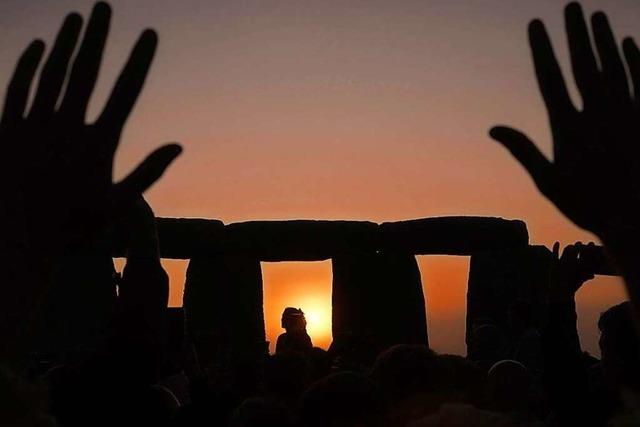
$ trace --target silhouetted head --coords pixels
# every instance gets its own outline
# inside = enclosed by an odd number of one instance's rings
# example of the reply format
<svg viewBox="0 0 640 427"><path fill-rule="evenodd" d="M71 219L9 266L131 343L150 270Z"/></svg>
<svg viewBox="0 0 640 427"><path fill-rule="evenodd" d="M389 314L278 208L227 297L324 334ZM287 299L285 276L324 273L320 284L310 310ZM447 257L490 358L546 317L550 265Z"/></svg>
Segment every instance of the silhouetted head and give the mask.
<svg viewBox="0 0 640 427"><path fill-rule="evenodd" d="M306 329L306 320L303 312L300 308L286 307L282 315L281 324L284 329L288 332L302 330Z"/></svg>
<svg viewBox="0 0 640 427"><path fill-rule="evenodd" d="M501 329L497 326L493 324L483 324L475 327L471 333L467 351L469 359L475 361L485 364L485 366L490 365L503 358L504 351L506 344L505 338Z"/></svg>
<svg viewBox="0 0 640 427"><path fill-rule="evenodd" d="M438 356L442 362L448 366L451 373L451 381L450 388L454 391L449 401L467 402L470 403L479 401L484 389L486 377L486 373L474 363L466 358L459 355L447 354Z"/></svg>
<svg viewBox="0 0 640 427"><path fill-rule="evenodd" d="M244 401L233 413L229 425L231 427L288 427L293 426L293 422L292 417L288 409L282 404L273 399L263 398L251 398Z"/></svg>
<svg viewBox="0 0 640 427"><path fill-rule="evenodd" d="M603 369L606 381L616 388L622 386L630 387L636 390L640 390L640 351L638 343L633 309L628 301L610 308L599 316L598 324L601 334L599 342Z"/></svg>
<svg viewBox="0 0 640 427"><path fill-rule="evenodd" d="M370 376L379 385L387 403L393 403L401 400L410 395L432 393L441 391L451 384L451 374L448 365L441 360L437 354L425 346L400 344L392 347L380 354L371 369Z"/></svg>
<svg viewBox="0 0 640 427"><path fill-rule="evenodd" d="M267 391L272 395L284 398L297 398L311 382L313 369L311 364L304 354L297 352L283 352L269 356L264 365L264 378Z"/></svg>
<svg viewBox="0 0 640 427"><path fill-rule="evenodd" d="M485 325L496 325L496 321L493 318L482 316L474 319L472 323L472 327L471 328L472 330L480 326Z"/></svg>
<svg viewBox="0 0 640 427"><path fill-rule="evenodd" d="M311 365L312 371L312 380L314 381L319 379L327 375L331 372L332 363L332 359L328 352L320 347L314 347L305 354L307 358Z"/></svg>
<svg viewBox="0 0 640 427"><path fill-rule="evenodd" d="M344 331L333 336L333 341L328 351L333 363L334 369L362 372L366 371L373 362L380 352L379 344L375 336L367 335L355 334L351 331Z"/></svg>
<svg viewBox="0 0 640 427"><path fill-rule="evenodd" d="M302 397L300 407L301 425L307 427L344 427L369 426L373 427L383 425L379 398L377 389L372 380L363 375L351 372L342 372L330 375L312 384Z"/></svg>
<svg viewBox="0 0 640 427"><path fill-rule="evenodd" d="M502 412L517 412L526 410L529 401L531 388L531 377L526 367L519 362L512 360L502 360L493 365L488 371L487 382L488 401L492 409Z"/></svg>

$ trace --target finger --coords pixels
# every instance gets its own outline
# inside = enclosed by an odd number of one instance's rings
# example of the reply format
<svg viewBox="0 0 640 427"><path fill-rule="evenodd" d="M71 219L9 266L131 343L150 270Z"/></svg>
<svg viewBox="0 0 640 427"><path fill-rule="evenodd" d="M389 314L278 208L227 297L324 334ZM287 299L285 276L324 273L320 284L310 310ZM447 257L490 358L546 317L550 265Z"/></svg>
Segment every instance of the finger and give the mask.
<svg viewBox="0 0 640 427"><path fill-rule="evenodd" d="M551 42L543 23L538 20L533 20L529 27L529 39L539 87L546 105L549 116L553 125L558 120L575 111L570 99L562 74L560 67L556 59Z"/></svg>
<svg viewBox="0 0 640 427"><path fill-rule="evenodd" d="M99 2L94 7L85 32L84 37L73 65L65 95L60 108L61 114L73 120L84 121L88 104L96 82L101 63L111 18L111 9L105 2Z"/></svg>
<svg viewBox="0 0 640 427"><path fill-rule="evenodd" d="M67 16L56 39L48 59L43 68L34 100L29 116L32 118L36 118L51 114L54 110L67 74L68 65L76 45L82 24L82 18L77 14L74 13Z"/></svg>
<svg viewBox="0 0 640 427"><path fill-rule="evenodd" d="M151 154L129 175L116 185L116 190L118 197L126 199L138 197L161 177L170 164L181 154L182 150L181 146L177 144L168 144L156 150Z"/></svg>
<svg viewBox="0 0 640 427"><path fill-rule="evenodd" d="M600 78L597 63L592 48L588 31L581 6L578 3L572 2L565 8L565 22L569 46L572 68L576 83L583 100L583 104L587 104L591 102L597 102L600 98Z"/></svg>
<svg viewBox="0 0 640 427"><path fill-rule="evenodd" d="M573 260L577 259L578 251L576 245L569 245L564 248L561 258L563 260Z"/></svg>
<svg viewBox="0 0 640 427"><path fill-rule="evenodd" d="M635 42L632 38L626 38L623 42L623 50L629 69L633 85L634 95L634 99L637 106L640 102L640 50Z"/></svg>
<svg viewBox="0 0 640 427"><path fill-rule="evenodd" d="M43 54L45 46L41 40L36 40L29 45L18 61L12 78L7 88L2 117L0 120L0 126L4 127L16 122L22 118L28 101L29 92L34 76Z"/></svg>
<svg viewBox="0 0 640 427"><path fill-rule="evenodd" d="M123 127L142 89L156 49L157 43L157 34L152 30L146 30L141 36L135 46L126 65L117 81L109 99L102 114L98 120L97 125L109 132L119 134ZM115 151L116 147L115 145L110 150ZM114 143L117 145L117 137Z"/></svg>
<svg viewBox="0 0 640 427"><path fill-rule="evenodd" d="M491 129L490 134L491 137L502 144L520 163L525 168L532 178L540 191L545 195L549 195L549 190L552 183L552 178L553 164L544 156L530 139L522 133L514 129L506 127L499 126Z"/></svg>
<svg viewBox="0 0 640 427"><path fill-rule="evenodd" d="M558 259L559 257L560 242L555 242L553 246L552 252L554 257L554 259Z"/></svg>
<svg viewBox="0 0 640 427"><path fill-rule="evenodd" d="M600 59L605 86L610 96L613 96L615 101L628 101L630 97L626 73L620 56L615 38L605 13L597 12L592 17L592 24L595 42Z"/></svg>

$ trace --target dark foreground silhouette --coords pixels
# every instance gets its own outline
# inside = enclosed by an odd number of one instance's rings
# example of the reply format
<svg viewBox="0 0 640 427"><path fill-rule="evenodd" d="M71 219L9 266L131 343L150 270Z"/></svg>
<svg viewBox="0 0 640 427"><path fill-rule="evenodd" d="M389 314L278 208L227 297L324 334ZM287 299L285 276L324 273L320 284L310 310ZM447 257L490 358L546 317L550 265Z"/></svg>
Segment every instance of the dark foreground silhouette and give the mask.
<svg viewBox="0 0 640 427"><path fill-rule="evenodd" d="M578 337L575 295L582 285L603 269L596 245L579 243L551 250L530 245L523 222L442 219L386 224L232 224L196 220L187 243L200 252L190 261L184 309L167 309L168 278L159 261L167 241L185 242L185 235L157 232L159 223L141 194L160 177L181 150L175 143L156 150L122 182L112 182L113 158L125 123L142 88L158 40L153 30L143 32L96 123L85 124L86 109L96 80L109 27L111 8L99 2L93 11L73 60L82 26L80 15L68 15L35 83L45 44L36 40L23 52L9 85L0 123L1 168L0 257L3 272L0 320L0 426L164 425L169 426L304 426L595 425L640 423L640 341L638 337L640 269L637 171L640 53L632 39L623 41L624 62L604 13L593 14L591 25L595 50L579 4L571 3L564 13L573 69L585 108L579 112L571 103L543 24L535 20L530 27L530 39L538 78L554 135L554 161L547 160L524 134L501 126L490 131L522 163L542 192L572 221L599 236L617 273L624 277L631 301L610 308L599 318L601 360L582 351ZM303 230L312 234L316 253L301 251L299 258L332 257L334 269L334 341L328 352L312 346L301 309L285 309L276 355L267 354L261 312L259 258L279 258ZM436 353L428 347L424 303L414 253L459 252L454 237L481 251L473 256L468 299L467 357ZM121 274L115 272L111 257L118 244L127 262ZM511 232L499 237L487 223L507 225ZM451 230L422 239L416 229L441 230ZM483 232L468 236L469 223L479 224ZM26 111L31 85L36 91L31 107ZM392 317L371 307L392 307ZM202 245L203 232L215 245ZM629 67L633 94L624 65ZM185 248L168 248L176 254Z"/></svg>

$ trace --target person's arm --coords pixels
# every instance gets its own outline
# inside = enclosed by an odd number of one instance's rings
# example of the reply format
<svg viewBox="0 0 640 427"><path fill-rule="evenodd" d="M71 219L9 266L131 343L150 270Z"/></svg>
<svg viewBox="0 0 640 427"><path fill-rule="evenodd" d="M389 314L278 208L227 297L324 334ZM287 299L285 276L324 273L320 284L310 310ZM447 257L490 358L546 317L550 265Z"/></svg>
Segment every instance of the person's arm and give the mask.
<svg viewBox="0 0 640 427"><path fill-rule="evenodd" d="M166 329L166 311L168 303L169 287L168 277L160 262L159 248L155 217L151 209L144 199L140 198L125 213L120 224L127 239L126 253L127 259L119 289L119 298L120 311L116 325L116 349L135 365L137 361L140 365L135 370L138 374L148 369L145 376L150 380L155 378L164 361Z"/></svg>
<svg viewBox="0 0 640 427"><path fill-rule="evenodd" d="M586 247L580 241L564 248L560 256L560 243L553 244L553 259L548 296L549 306L550 323L555 329L562 332L564 347L571 350L574 354L581 355L582 353L577 326L577 319L575 299L576 294L583 284L595 277L589 261L583 254L595 245L591 243Z"/></svg>
<svg viewBox="0 0 640 427"><path fill-rule="evenodd" d="M579 111L572 103L548 35L542 22L536 19L529 25L529 38L539 86L546 105L553 137L553 161L549 161L526 135L512 128L501 126L491 128L490 135L507 148L529 173L542 193L563 213L577 225L597 235L602 241L624 279L636 312L640 314L640 255L637 244L640 233L640 106L640 51L632 39L625 39L622 46L633 85L632 93L623 62L614 36L605 14L597 11L591 18L591 27L595 48L594 52L581 8L576 2L566 7L565 18L573 73L584 107Z"/></svg>
<svg viewBox="0 0 640 427"><path fill-rule="evenodd" d="M30 91L45 50L44 42L36 40L27 48L19 60L7 89L0 124L0 190L3 200L0 210L0 267L3 272L3 296L0 300L0 361L9 362L22 359L29 346L30 327L49 288L57 256L74 251L90 251L98 241L102 241L110 219L112 202L121 199L134 199L156 181L182 150L177 144L167 145L155 151L121 182L114 183L112 177L114 155L119 143L121 133L142 88L156 49L157 35L153 30L146 30L136 44L127 63L118 79L102 113L94 123L85 123L88 105L96 82L110 24L111 8L101 1L94 8L81 40L82 17L74 13L68 15L42 68L32 102L28 103Z"/></svg>
<svg viewBox="0 0 640 427"><path fill-rule="evenodd" d="M588 266L580 257L582 244L569 245L559 255L559 242L553 246L553 258L548 296L548 311L547 321L542 330L542 337L544 361L543 377L552 408L562 424L566 422L577 421L582 417L582 421L588 422L592 415L587 405L585 409L585 403L589 401L588 377L582 359L582 353L577 328L577 318L575 300L575 294L585 282L593 278Z"/></svg>

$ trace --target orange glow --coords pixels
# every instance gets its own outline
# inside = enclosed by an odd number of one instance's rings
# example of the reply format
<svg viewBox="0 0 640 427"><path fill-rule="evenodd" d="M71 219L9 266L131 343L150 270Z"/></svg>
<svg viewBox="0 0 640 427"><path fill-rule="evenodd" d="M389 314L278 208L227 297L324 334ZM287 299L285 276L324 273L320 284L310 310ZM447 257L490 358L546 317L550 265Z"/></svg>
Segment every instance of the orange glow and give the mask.
<svg viewBox="0 0 640 427"><path fill-rule="evenodd" d="M267 339L270 343L270 350L274 352L277 336L285 331L281 327L281 316L284 309L289 306L301 308L305 315L307 322L307 330L315 346L327 349L331 342L331 289L332 277L330 261L317 262L262 263L264 296L264 307Z"/></svg>
<svg viewBox="0 0 640 427"><path fill-rule="evenodd" d="M169 276L170 280L169 305L171 307L181 307L186 276L186 272L189 260L179 260L163 259L162 262L163 267Z"/></svg>
<svg viewBox="0 0 640 427"><path fill-rule="evenodd" d="M308 333L316 343L316 346L327 347L327 340L331 333L331 306L326 304L325 298L311 298L307 300L300 300L298 306L304 311L307 324L307 331Z"/></svg>
<svg viewBox="0 0 640 427"><path fill-rule="evenodd" d="M444 256L419 256L418 259L426 302L428 327L430 346L436 351L449 353L464 354L466 353L464 340L465 326L466 295L469 266L469 257Z"/></svg>
<svg viewBox="0 0 640 427"><path fill-rule="evenodd" d="M332 277L330 261L316 262L263 263L264 305L267 340L270 341L270 351L274 350L278 335L284 332L280 325L280 318L285 306L300 307L305 313L307 321L307 329L315 345L327 349L331 342L331 289ZM465 354L464 338L467 282L469 267L469 257L443 256L419 256L418 259L426 302L430 344L436 351L450 353ZM622 280L616 277L597 276L582 287L576 297L578 312L578 327L584 349L594 354L599 355L597 323L598 316L608 308L627 299ZM170 277L170 292L169 305L173 307L181 306L186 271L188 260L162 260L162 264ZM125 260L116 259L116 268L121 271Z"/></svg>

